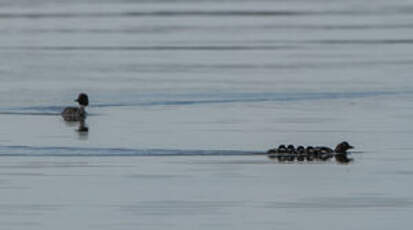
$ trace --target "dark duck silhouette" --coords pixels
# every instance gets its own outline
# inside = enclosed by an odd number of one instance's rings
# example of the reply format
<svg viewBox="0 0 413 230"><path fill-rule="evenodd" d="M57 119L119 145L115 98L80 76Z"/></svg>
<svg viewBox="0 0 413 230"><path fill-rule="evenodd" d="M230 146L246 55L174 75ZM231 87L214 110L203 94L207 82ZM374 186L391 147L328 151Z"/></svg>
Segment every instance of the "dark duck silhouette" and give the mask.
<svg viewBox="0 0 413 230"><path fill-rule="evenodd" d="M352 158L348 158L348 155L347 150L354 148L354 147L349 144L348 142L344 141L337 145L334 152L335 152L335 158L337 162L342 163L348 163L352 161L354 160Z"/></svg>
<svg viewBox="0 0 413 230"><path fill-rule="evenodd" d="M287 158L286 156L288 152L288 149L284 146L286 145L279 145L278 148L274 148L267 151L268 156L270 159L274 159L277 158L279 162L280 161L284 161L288 159Z"/></svg>
<svg viewBox="0 0 413 230"><path fill-rule="evenodd" d="M305 151L306 159L308 161L313 161L315 156L315 151L313 147L312 146L308 146Z"/></svg>
<svg viewBox="0 0 413 230"><path fill-rule="evenodd" d="M330 159L334 156L333 155L334 150L328 147L322 146L320 146L315 148L316 155L316 159L319 160L325 161Z"/></svg>
<svg viewBox="0 0 413 230"><path fill-rule="evenodd" d="M305 159L305 153L306 155L305 148L302 146L298 146L297 149L297 161L304 161Z"/></svg>
<svg viewBox="0 0 413 230"><path fill-rule="evenodd" d="M61 114L64 120L67 121L84 121L86 118L87 114L85 110L85 107L87 107L89 103L89 100L87 94L83 93L80 93L75 101L78 102L79 106L77 107L67 107L63 110Z"/></svg>
<svg viewBox="0 0 413 230"><path fill-rule="evenodd" d="M296 151L294 145L291 145L291 144L287 146L287 160L290 161L294 161L296 156Z"/></svg>

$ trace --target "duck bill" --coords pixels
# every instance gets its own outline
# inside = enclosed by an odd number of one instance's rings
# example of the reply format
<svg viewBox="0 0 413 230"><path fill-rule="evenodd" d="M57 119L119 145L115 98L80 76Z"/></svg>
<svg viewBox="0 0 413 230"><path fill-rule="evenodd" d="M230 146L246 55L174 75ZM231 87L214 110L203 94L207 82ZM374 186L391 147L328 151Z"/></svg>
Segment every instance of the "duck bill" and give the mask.
<svg viewBox="0 0 413 230"><path fill-rule="evenodd" d="M350 149L351 149L355 148L352 146L347 147Z"/></svg>

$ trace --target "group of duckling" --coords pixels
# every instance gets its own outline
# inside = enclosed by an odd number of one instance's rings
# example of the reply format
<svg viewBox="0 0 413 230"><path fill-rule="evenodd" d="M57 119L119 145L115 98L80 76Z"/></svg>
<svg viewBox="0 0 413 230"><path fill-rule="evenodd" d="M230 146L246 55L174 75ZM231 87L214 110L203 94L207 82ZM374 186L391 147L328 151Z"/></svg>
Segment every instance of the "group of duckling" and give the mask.
<svg viewBox="0 0 413 230"><path fill-rule="evenodd" d="M338 144L334 150L331 148L322 146L317 147L307 146L309 147L299 146L296 148L292 145L281 145L277 148L274 148L267 151L267 154L270 159L276 159L280 162L291 162L296 160L300 162L307 161L328 161L334 157L337 162L342 163L348 163L352 161L348 156L347 150L354 148L347 142L345 141Z"/></svg>

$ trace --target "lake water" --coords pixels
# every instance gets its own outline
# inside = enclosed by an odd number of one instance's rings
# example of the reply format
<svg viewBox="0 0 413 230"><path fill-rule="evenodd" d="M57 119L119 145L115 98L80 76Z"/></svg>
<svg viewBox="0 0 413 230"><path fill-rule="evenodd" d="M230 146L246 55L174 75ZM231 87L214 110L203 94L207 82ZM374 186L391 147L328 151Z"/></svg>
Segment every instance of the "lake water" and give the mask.
<svg viewBox="0 0 413 230"><path fill-rule="evenodd" d="M304 229L409 229L413 209L413 141L413 55L413 2L406 0L387 1L381 0L348 1L326 0L228 0L224 1L210 0L87 0L1 0L0 8L0 229L11 229ZM259 154L279 144L334 146L344 140L355 146L352 164L340 165L332 161L320 163L277 163ZM89 133L76 132L77 124L65 123L59 114L64 107L71 105L79 92L88 92L91 103L87 120Z"/></svg>

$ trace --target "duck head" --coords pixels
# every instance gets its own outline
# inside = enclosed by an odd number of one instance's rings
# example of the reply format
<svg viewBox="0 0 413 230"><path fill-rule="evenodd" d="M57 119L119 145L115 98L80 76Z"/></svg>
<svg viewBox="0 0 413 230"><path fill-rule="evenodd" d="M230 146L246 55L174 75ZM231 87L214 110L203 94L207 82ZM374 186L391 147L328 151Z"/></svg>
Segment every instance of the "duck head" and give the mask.
<svg viewBox="0 0 413 230"><path fill-rule="evenodd" d="M354 147L349 144L349 143L345 141L340 143L336 146L335 151L337 153L346 153L347 150L354 148Z"/></svg>
<svg viewBox="0 0 413 230"><path fill-rule="evenodd" d="M80 93L78 96L78 97L75 101L79 103L79 105L86 106L88 106L89 102L87 94L83 93Z"/></svg>

